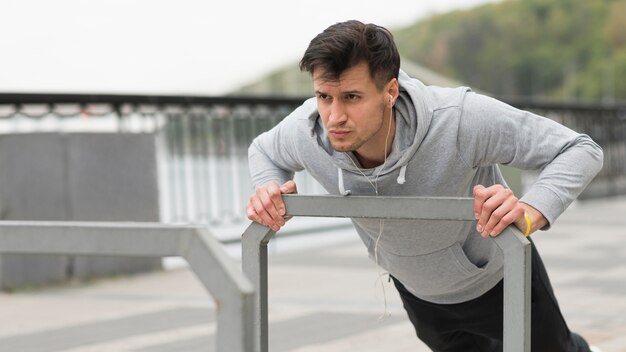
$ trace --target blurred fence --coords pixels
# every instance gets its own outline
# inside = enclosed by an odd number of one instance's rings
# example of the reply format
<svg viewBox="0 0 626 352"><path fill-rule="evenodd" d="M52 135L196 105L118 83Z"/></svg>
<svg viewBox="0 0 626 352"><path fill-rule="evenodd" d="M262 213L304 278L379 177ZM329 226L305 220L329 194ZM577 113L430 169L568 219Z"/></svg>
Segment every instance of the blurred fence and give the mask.
<svg viewBox="0 0 626 352"><path fill-rule="evenodd" d="M540 115L545 116L578 132L587 134L604 149L604 165L602 170L581 196L580 199L602 197L626 194L626 104L557 103L539 100L509 99L502 99L519 108L532 111Z"/></svg>
<svg viewBox="0 0 626 352"><path fill-rule="evenodd" d="M10 134L52 132L63 133L86 132L137 133L154 134L158 149L161 214L162 221L172 223L204 223L215 225L241 224L245 219L244 207L252 190L247 167L247 147L255 136L271 128L301 103L303 99L279 98L95 95L34 94L0 94L0 134ZM539 113L580 132L588 134L605 149L605 167L594 182L596 191L588 196L604 196L626 192L626 105L557 104L533 100L503 99L512 105ZM301 173L296 176L300 192L305 194L325 193L311 177Z"/></svg>

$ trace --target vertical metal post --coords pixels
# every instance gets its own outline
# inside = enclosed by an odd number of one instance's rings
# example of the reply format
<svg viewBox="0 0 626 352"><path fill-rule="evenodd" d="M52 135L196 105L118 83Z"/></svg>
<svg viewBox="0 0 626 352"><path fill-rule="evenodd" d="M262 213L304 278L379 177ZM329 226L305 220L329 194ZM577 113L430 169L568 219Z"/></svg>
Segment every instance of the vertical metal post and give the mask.
<svg viewBox="0 0 626 352"><path fill-rule="evenodd" d="M185 257L198 277L213 296L217 303L218 309L216 340L217 352L254 352L254 330L255 303L254 286L236 267L231 265L232 260L224 251L221 244L205 229L196 229L196 234L188 245Z"/></svg>
<svg viewBox="0 0 626 352"><path fill-rule="evenodd" d="M530 352L531 330L531 243L515 228L510 226L500 235L493 239L503 251L504 261L504 296L503 337L504 351L511 352Z"/></svg>
<svg viewBox="0 0 626 352"><path fill-rule="evenodd" d="M242 247L242 262L243 272L252 283L255 289L255 296L254 300L255 306L254 325L253 323L254 349L255 352L268 352L268 302L267 257L267 244L275 232L269 228L253 222L244 232L241 239Z"/></svg>

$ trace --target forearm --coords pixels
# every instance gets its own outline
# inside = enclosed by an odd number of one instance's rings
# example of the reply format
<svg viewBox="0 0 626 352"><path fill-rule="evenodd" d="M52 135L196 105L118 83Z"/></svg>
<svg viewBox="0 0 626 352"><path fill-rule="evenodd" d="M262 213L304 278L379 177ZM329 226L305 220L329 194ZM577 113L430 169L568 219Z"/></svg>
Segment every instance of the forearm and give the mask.
<svg viewBox="0 0 626 352"><path fill-rule="evenodd" d="M466 99L463 115L460 126L459 149L463 159L472 167L490 166L496 164L502 164L525 170L541 170L537 179L526 191L520 200L538 211L548 221L541 228L548 228L584 189L602 167L603 156L601 148L587 136L576 132L556 122L532 113L514 108L496 100L481 95L469 94Z"/></svg>
<svg viewBox="0 0 626 352"><path fill-rule="evenodd" d="M552 224L556 219L578 196L601 169L603 161L603 156L601 148L585 135L580 135L572 145L560 154L542 170L537 179L520 200L539 212L548 222L539 228Z"/></svg>
<svg viewBox="0 0 626 352"><path fill-rule="evenodd" d="M264 153L258 149L254 143L252 143L249 149L248 153L250 174L251 176L253 187L255 188L259 186L264 185L272 181L282 184L292 179L294 173L279 167Z"/></svg>

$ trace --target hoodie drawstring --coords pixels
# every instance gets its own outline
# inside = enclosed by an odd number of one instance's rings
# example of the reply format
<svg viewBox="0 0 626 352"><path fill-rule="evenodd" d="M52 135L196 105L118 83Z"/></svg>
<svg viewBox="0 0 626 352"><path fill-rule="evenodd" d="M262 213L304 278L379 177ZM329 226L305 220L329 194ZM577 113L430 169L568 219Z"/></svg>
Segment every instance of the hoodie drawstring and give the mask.
<svg viewBox="0 0 626 352"><path fill-rule="evenodd" d="M406 164L405 164L401 166L400 173L397 179L397 183L401 185L405 183L406 181L405 177L407 166Z"/></svg>
<svg viewBox="0 0 626 352"><path fill-rule="evenodd" d="M351 191L349 190L345 190L344 186L343 175L343 171L341 168L337 168L338 170L338 183L339 191L341 195L346 196L350 195Z"/></svg>
<svg viewBox="0 0 626 352"><path fill-rule="evenodd" d="M343 171L344 170L339 167L337 168L338 172L338 186L340 194L344 196L347 196L351 194L351 191L345 189L344 181L343 176ZM405 180L407 165L405 164L401 167L399 175L396 181L397 181L398 184L402 185L406 182L406 178ZM368 177L364 175L366 178Z"/></svg>

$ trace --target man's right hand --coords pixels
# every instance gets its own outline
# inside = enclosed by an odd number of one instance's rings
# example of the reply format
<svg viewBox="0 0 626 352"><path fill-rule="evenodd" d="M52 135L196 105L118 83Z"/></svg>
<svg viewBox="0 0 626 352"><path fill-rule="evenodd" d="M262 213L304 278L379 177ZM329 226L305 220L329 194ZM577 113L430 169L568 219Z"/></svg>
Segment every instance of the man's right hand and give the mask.
<svg viewBox="0 0 626 352"><path fill-rule="evenodd" d="M284 203L280 194L297 193L297 188L295 182L290 180L280 186L277 182L270 182L257 188L254 194L252 194L246 207L248 219L269 227L275 232L285 225L285 218L284 216L286 212Z"/></svg>

